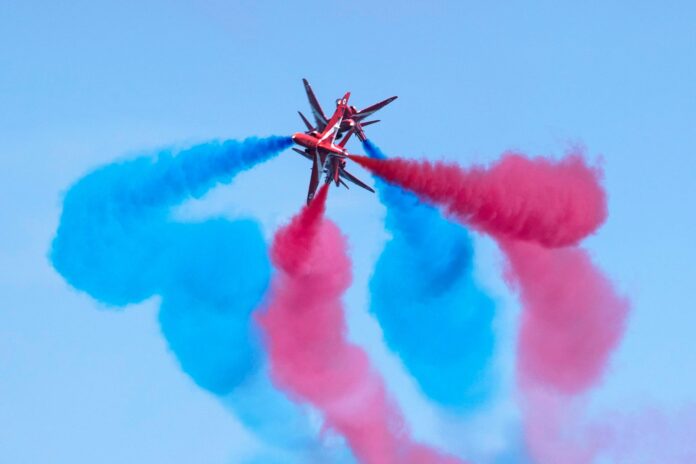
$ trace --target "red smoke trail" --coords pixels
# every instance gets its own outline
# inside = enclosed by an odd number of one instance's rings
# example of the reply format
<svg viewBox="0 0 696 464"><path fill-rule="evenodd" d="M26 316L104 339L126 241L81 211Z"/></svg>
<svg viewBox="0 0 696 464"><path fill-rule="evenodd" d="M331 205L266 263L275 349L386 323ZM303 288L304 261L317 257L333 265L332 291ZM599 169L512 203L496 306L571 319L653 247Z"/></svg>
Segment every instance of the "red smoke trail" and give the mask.
<svg viewBox="0 0 696 464"><path fill-rule="evenodd" d="M368 464L404 463L408 464L459 463L456 459L444 456L411 441L399 411L389 399L382 381L371 368L363 350L347 341L341 297L351 282L350 262L346 252L346 242L336 225L322 217L328 188L324 185L314 200L276 234L271 251L271 258L277 269L271 288L271 295L267 310L259 315L259 323L265 331L274 381L299 400L306 401L321 410L328 425L344 436L357 459Z"/></svg>
<svg viewBox="0 0 696 464"><path fill-rule="evenodd" d="M425 200L439 205L463 222L486 232L496 238L508 259L508 281L518 289L523 307L517 362L518 380L524 403L526 437L530 450L538 462L560 464L589 463L599 447L595 438L580 431L576 397L597 384L606 368L608 359L622 335L628 310L628 302L616 294L609 280L594 265L586 251L571 246L596 230L606 217L605 196L600 184L601 171L586 165L582 157L576 153L559 161L528 159L516 154L508 154L490 168L475 167L466 170L454 164L434 163L399 159L383 160L353 157L355 161L391 182L413 191Z"/></svg>
<svg viewBox="0 0 696 464"><path fill-rule="evenodd" d="M578 248L548 249L535 244L508 240L499 240L509 262L509 279L518 287L523 308L517 358L518 384L522 394L526 442L536 461L542 464L591 464L607 439L583 423L583 399L578 396L597 384L606 368L609 357L622 336L629 305L627 300L617 295L610 282L592 263L586 251Z"/></svg>
<svg viewBox="0 0 696 464"><path fill-rule="evenodd" d="M601 171L586 165L582 157L576 154L558 161L507 154L499 162L488 168L463 169L455 164L432 163L399 159L385 160L357 157L353 159L387 180L400 185L445 208L462 221L479 228L497 239L509 260L510 280L518 285L525 312L522 317L522 331L519 350L520 374L532 381L545 384L565 393L578 393L597 381L603 370L608 356L620 337L628 303L616 295L610 283L593 264L585 252L575 247L556 249L551 248L575 243L595 230L606 217L605 195L599 181Z"/></svg>
<svg viewBox="0 0 696 464"><path fill-rule="evenodd" d="M519 288L521 301L525 310L521 316L521 330L518 355L518 367L521 380L552 387L562 393L571 394L582 392L593 385L601 378L608 357L622 336L625 318L628 311L628 301L616 294L610 281L593 265L587 252L576 247L557 249L547 249L532 243L507 240L498 240L509 261L510 278Z"/></svg>
<svg viewBox="0 0 696 464"><path fill-rule="evenodd" d="M587 166L580 155L571 155L558 162L541 158L529 159L517 154L505 154L499 162L489 168L477 167L464 169L455 164L437 163L399 159L382 160L357 156L350 158L386 180L411 190L426 201L437 204L464 222L495 236L534 241L546 246L553 247L573 244L594 231L605 219L606 213L604 192L597 182L598 170Z"/></svg>

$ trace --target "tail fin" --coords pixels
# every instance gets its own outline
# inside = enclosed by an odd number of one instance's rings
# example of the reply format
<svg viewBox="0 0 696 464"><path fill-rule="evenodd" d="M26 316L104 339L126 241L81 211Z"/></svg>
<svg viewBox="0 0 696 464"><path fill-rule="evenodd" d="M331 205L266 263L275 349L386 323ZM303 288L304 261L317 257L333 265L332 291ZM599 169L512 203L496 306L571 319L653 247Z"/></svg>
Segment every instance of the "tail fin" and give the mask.
<svg viewBox="0 0 696 464"><path fill-rule="evenodd" d="M303 114L302 112L298 111L298 113L304 123L309 131L314 131L315 129Z"/></svg>
<svg viewBox="0 0 696 464"><path fill-rule="evenodd" d="M344 148L347 142L355 131L355 129L353 128L351 128L339 143L338 145L340 148Z"/></svg>

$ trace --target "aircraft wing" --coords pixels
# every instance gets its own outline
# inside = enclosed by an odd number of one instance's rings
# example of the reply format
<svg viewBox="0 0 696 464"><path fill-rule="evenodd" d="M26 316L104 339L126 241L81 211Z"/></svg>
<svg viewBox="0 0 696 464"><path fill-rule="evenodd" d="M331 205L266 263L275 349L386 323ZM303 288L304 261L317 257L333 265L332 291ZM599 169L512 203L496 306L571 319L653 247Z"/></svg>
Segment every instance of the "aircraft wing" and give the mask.
<svg viewBox="0 0 696 464"><path fill-rule="evenodd" d="M339 171L339 176L373 193L375 192L375 190L351 174L342 167Z"/></svg>
<svg viewBox="0 0 696 464"><path fill-rule="evenodd" d="M318 152L315 152L312 168L307 197L307 204L309 204L314 197L316 191L319 184L320 172L321 168L320 163L319 156Z"/></svg>
<svg viewBox="0 0 696 464"><path fill-rule="evenodd" d="M317 129L319 132L323 132L327 124L328 120L321 107L309 83L306 79L303 79L303 82L313 115L316 123Z"/></svg>
<svg viewBox="0 0 696 464"><path fill-rule="evenodd" d="M393 101L399 97L394 96L380 102L370 106L356 113L353 117L356 121L360 121L365 118L368 117L382 108Z"/></svg>
<svg viewBox="0 0 696 464"><path fill-rule="evenodd" d="M302 112L298 111L298 113L307 128L310 132L315 130L315 129L307 119Z"/></svg>

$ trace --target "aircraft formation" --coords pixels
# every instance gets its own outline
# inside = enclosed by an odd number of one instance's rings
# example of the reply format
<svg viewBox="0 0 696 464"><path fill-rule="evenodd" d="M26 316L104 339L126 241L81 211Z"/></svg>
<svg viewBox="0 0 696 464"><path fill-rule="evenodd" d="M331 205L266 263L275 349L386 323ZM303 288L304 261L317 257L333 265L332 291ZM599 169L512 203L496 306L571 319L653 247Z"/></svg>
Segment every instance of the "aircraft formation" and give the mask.
<svg viewBox="0 0 696 464"><path fill-rule="evenodd" d="M365 120L398 97L394 96L360 110L349 104L350 92L346 93L341 99L336 100L336 107L331 117L327 117L307 80L303 79L304 86L315 122L313 126L302 112L298 111L299 115L306 126L307 131L295 133L292 137L293 142L303 148L292 148L296 152L313 162L307 197L307 205L314 197L323 175L325 184L333 182L337 185L342 185L348 188L346 181L350 182L374 193L372 188L346 170L346 160L349 154L345 146L354 133L359 140L365 142L366 136L363 127L379 122L379 120Z"/></svg>

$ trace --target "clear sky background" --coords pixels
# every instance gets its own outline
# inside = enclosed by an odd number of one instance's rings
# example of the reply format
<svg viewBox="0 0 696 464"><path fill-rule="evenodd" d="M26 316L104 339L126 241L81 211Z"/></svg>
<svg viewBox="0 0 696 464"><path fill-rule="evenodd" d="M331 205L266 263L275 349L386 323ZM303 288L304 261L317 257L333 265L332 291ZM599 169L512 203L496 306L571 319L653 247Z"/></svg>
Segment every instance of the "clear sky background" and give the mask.
<svg viewBox="0 0 696 464"><path fill-rule="evenodd" d="M586 244L599 264L634 303L628 329L604 382L591 398L597 411L679 410L696 402L696 306L693 302L696 218L696 7L688 1L634 2L302 1L77 1L70 2L0 1L0 463L228 463L255 444L217 399L199 389L180 371L158 331L155 299L120 312L104 310L91 298L72 289L50 268L46 255L59 218L62 193L88 170L123 156L220 137L227 138L289 133L303 129L295 111L308 109L300 78L308 77L324 106L349 89L358 108L394 94L400 98L378 115L384 121L367 132L388 155L456 160L464 165L496 159L506 149L559 157L571 146L584 145L590 157L603 159L610 214L608 221ZM331 192L328 211L350 237L356 282L347 297L351 336L367 348L401 402L418 437L440 444L451 431L417 392L383 346L375 323L366 315L368 274L386 236L382 225L383 209L371 194L355 190ZM252 214L260 219L269 235L304 203L309 164L289 150L277 158L179 211L185 217ZM515 304L499 278L499 256L492 243L480 237L477 258L479 277L501 303L500 370L509 377ZM516 418L508 395L502 392L498 400L469 423L486 425L486 436L458 423L464 447L497 448L504 455Z"/></svg>

